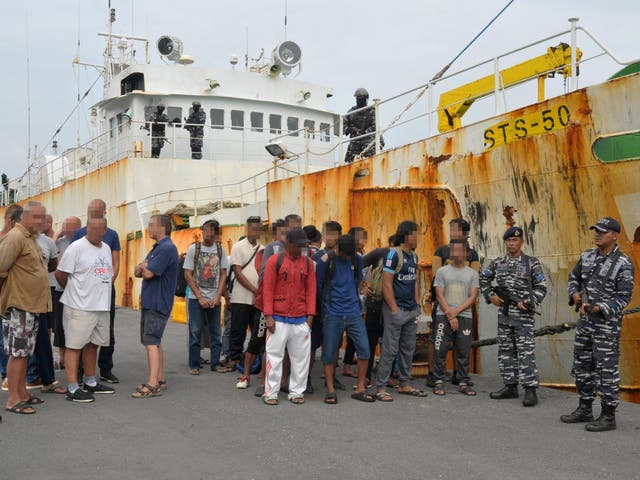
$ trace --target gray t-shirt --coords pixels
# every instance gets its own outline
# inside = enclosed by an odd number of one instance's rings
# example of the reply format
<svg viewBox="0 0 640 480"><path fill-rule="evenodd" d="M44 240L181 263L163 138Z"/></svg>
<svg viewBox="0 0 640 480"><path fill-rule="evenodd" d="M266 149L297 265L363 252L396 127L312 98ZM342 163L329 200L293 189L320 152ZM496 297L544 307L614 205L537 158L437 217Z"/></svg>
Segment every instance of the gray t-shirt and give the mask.
<svg viewBox="0 0 640 480"><path fill-rule="evenodd" d="M473 269L467 266L457 268L452 265L447 265L437 270L434 282L434 287L439 287L444 289L444 296L450 307L456 307L462 304L470 297L471 288L479 288L479 274ZM460 313L459 317L472 318L472 309L470 307Z"/></svg>
<svg viewBox="0 0 640 480"><path fill-rule="evenodd" d="M195 249L195 244L190 245L187 251L184 263L184 269L190 270L194 270L194 280L205 299L212 300L218 292L221 269L229 271L229 259L223 247L219 247L215 243L209 247L201 244L197 265L194 269ZM196 299L196 296L190 291L188 299ZM218 247L223 254L221 259L218 258Z"/></svg>

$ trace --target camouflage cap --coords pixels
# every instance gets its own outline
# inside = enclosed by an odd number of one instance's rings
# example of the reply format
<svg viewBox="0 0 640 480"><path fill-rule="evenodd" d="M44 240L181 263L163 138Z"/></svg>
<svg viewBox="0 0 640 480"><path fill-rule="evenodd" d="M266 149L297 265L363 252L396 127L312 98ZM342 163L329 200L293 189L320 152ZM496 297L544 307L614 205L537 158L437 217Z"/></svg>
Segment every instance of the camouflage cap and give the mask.
<svg viewBox="0 0 640 480"><path fill-rule="evenodd" d="M620 233L621 229L619 222L615 219L611 217L605 217L600 219L593 225L589 227L590 231L594 229L602 233L605 233L610 230Z"/></svg>

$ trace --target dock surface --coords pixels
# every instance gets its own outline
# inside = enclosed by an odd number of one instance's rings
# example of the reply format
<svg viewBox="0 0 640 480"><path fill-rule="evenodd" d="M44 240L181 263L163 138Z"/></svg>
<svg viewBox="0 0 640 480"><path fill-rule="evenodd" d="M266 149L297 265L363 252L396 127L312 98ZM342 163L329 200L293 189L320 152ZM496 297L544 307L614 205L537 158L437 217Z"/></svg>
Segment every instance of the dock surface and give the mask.
<svg viewBox="0 0 640 480"><path fill-rule="evenodd" d="M338 392L338 405L324 405L319 360L312 372L317 393L307 396L304 406L290 404L281 392L280 406L266 406L253 395L256 380L246 391L235 389L236 373L220 374L203 369L200 376L189 376L187 362L187 326L169 321L164 339L168 389L161 397L137 400L129 397L135 386L147 379L146 355L139 341L138 312L120 307L116 315L116 347L114 372L120 379L115 395L99 395L94 403L78 404L66 401L63 395L43 395L46 403L38 407L35 415L18 415L3 411L0 427L0 480L125 478L148 479L244 479L445 479L640 479L640 404L622 403L617 411L618 430L604 433L587 433L582 425L564 425L558 417L575 409L577 396L543 387L539 390L540 404L534 408L523 408L520 400L490 400L487 393L500 387L500 379L474 376L478 397L463 397L448 383L446 397L415 398L395 394L395 402L366 404L351 399L348 392ZM63 372L56 372L61 385L66 385ZM414 379L415 386L424 388L424 379ZM350 389L353 379L340 377ZM7 392L0 393L0 401L5 405Z"/></svg>

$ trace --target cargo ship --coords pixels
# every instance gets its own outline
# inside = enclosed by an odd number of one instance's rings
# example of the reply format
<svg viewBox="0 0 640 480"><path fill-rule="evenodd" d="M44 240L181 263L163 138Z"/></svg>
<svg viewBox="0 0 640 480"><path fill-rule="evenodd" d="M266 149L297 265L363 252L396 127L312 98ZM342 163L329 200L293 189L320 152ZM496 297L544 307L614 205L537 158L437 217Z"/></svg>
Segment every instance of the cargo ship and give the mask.
<svg viewBox="0 0 640 480"><path fill-rule="evenodd" d="M7 181L0 196L1 205L37 198L54 213L56 225L71 214L86 219L85 206L96 196L107 201L109 225L120 233L123 250L117 289L117 304L137 308L140 286L132 271L151 245L144 228L150 215L158 212L171 214L179 228L172 236L182 252L198 235L197 226L212 216L223 224L222 240L228 250L243 232L244 218L257 213L269 222L295 212L316 226L331 218L347 226L362 226L369 232L369 249L383 244L401 220L412 219L420 225L419 255L424 329L430 314L431 259L436 247L447 242L449 219L462 216L472 222L471 243L485 261L503 254L502 233L514 223L524 228L525 251L541 259L550 285L537 326L557 334L538 337L537 359L543 385L570 389L573 337L570 327L577 315L567 303L566 280L581 251L593 244L588 226L604 215L619 218L622 228L618 243L640 271L640 63L619 60L594 34L571 18L569 29L464 69L445 74L411 90L373 103L378 123L370 145L375 154L342 166L348 140L343 134L344 116L333 113L326 104L332 90L294 78L302 53L296 42L286 41L274 48L270 59L262 55L243 70L237 69L238 58L231 56L229 71L196 67L177 37L163 36L155 43L164 65L135 61L134 44L142 41L148 53L148 39L105 32L104 98L90 109L98 134L85 145L41 157L23 177ZM637 287L624 317L621 344L621 386L623 399L640 402L640 293ZM426 136L422 140L381 151L378 139L392 128L402 128L407 121L422 122ZM201 159L192 159L187 121L193 102L199 102L207 117ZM380 110L399 98L410 100L408 107L426 97L428 111L405 121L399 114L389 126L380 125ZM538 99L506 113L498 107L505 91L529 81L538 83ZM595 85L578 88L577 73L601 55L612 59L611 77ZM152 159L148 125L155 107L165 105L168 119L160 157ZM476 339L487 339L496 335L496 308L478 302ZM472 369L482 375L497 375L495 346L475 349ZM462 118L468 110L493 99L496 105L494 113L466 125ZM550 98L545 97L545 83L555 76L567 81L566 93ZM577 36L598 48L596 55L583 59ZM184 317L184 304L176 303L175 318ZM523 52L536 52L521 62Z"/></svg>

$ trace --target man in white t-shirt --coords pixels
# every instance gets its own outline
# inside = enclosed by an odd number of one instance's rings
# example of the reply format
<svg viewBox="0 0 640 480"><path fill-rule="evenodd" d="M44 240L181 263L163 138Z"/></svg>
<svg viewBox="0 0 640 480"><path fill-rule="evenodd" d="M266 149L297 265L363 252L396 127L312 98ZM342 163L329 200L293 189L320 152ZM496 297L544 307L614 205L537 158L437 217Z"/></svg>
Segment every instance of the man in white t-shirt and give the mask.
<svg viewBox="0 0 640 480"><path fill-rule="evenodd" d="M100 346L108 346L110 338L109 329L109 315L113 274L113 267L111 250L102 240L107 228L107 221L103 218L89 218L87 225L87 235L68 246L54 275L64 290L61 301L64 305L63 321L66 343L65 368L68 382L67 399L74 402L94 402L94 394L114 394L114 389L96 382L97 351ZM78 365L81 352L83 360L84 376L84 384L82 390L78 384Z"/></svg>
<svg viewBox="0 0 640 480"><path fill-rule="evenodd" d="M188 248L184 263L184 277L190 289L188 300L189 352L189 367L191 375L198 375L200 371L200 345L202 329L206 318L208 323L210 336L210 367L212 371L217 368L222 348L220 316L221 312L221 298L226 287L226 280L229 267L227 254L219 242L220 228L219 222L212 219L205 222L202 226L202 242L194 243Z"/></svg>
<svg viewBox="0 0 640 480"><path fill-rule="evenodd" d="M232 313L229 346L229 356L230 362L227 367L235 369L236 364L240 362L245 341L247 329L250 325L254 315L254 306L258 283L258 274L253 261L258 252L264 247L258 241L260 235L262 222L260 216L252 216L247 219L246 226L246 237L233 245L231 252L231 264L233 269L234 279L231 285L231 309Z"/></svg>

